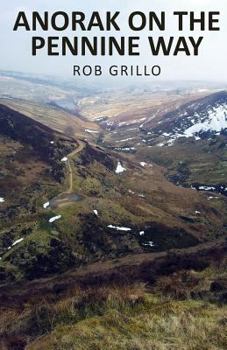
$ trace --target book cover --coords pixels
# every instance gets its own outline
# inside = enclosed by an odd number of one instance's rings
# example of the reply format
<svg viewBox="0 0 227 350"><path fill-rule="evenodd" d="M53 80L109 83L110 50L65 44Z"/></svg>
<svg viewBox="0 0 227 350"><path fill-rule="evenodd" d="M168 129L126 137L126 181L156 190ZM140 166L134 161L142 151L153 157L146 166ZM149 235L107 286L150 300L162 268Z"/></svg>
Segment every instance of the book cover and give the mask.
<svg viewBox="0 0 227 350"><path fill-rule="evenodd" d="M14 0L0 3L0 296L0 350L170 350L227 349L226 329L227 319L227 244L227 81L226 60L227 6L226 1L197 0L147 1L126 0L122 2L109 0L73 1Z"/></svg>

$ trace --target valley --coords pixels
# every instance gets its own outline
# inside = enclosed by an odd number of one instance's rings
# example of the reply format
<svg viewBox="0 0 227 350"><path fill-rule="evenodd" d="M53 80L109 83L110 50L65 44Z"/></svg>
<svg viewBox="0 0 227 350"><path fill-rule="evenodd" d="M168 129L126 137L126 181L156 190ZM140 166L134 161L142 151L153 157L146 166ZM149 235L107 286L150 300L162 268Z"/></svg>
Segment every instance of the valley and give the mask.
<svg viewBox="0 0 227 350"><path fill-rule="evenodd" d="M227 284L226 279L227 180L227 91L212 84L187 84L180 86L123 87L119 89L77 88L71 82L51 81L45 77L39 78L17 74L3 73L0 80L0 313L0 349L109 349L112 343L114 349L200 349L201 340L206 350L211 343L213 349L224 349L226 345L225 329ZM185 328L195 336L188 347L183 347ZM171 324L172 342L169 348L168 324ZM201 339L202 322L207 325ZM140 323L145 316L149 326ZM172 328L174 318L177 326Z"/></svg>

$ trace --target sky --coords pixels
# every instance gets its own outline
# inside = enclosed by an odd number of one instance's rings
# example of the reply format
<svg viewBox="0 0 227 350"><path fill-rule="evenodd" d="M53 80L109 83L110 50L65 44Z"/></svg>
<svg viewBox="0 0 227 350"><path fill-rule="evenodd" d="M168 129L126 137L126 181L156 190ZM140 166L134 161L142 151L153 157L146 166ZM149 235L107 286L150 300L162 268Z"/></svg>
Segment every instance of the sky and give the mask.
<svg viewBox="0 0 227 350"><path fill-rule="evenodd" d="M152 0L114 0L57 0L53 1L39 0L34 1L28 0L15 0L11 1L0 1L0 70L20 71L29 73L44 74L68 77L72 77L72 65L90 65L101 64L105 73L110 65L135 65L146 66L159 65L163 73L158 77L150 79L173 80L190 80L227 81L227 71L226 67L227 47L226 43L227 29L227 0L221 0ZM35 58L31 56L31 39L34 35L46 36L47 34L41 31L33 32L27 32L21 29L14 33L13 28L18 12L24 10L29 20L32 11L49 11L50 13L61 10L70 13L74 11L84 11L88 19L92 11L100 11L101 15L107 11L121 11L119 20L121 32L107 33L117 36L140 35L141 39L140 57L123 57L115 55L111 57L93 57L89 55L85 57L74 57L70 55L66 57L48 57L45 51L40 52ZM177 38L182 35L187 36L192 35L196 37L203 35L205 39L201 45L199 57L188 57L182 54L176 57L165 57L161 56L157 57L151 55L147 40L148 36L158 37L162 32L149 32L147 28L141 32L134 32L129 30L127 20L128 16L131 11L141 11L148 14L150 10L159 13L166 10L167 22L165 37L173 36ZM200 11L220 11L220 32L190 32L186 29L183 33L178 31L172 15L173 11L195 11L198 15ZM82 34L88 36L103 35L103 32L95 30ZM66 35L70 37L77 35L69 30L59 35ZM60 34L50 30L47 35L55 36ZM93 79L109 79L105 76Z"/></svg>

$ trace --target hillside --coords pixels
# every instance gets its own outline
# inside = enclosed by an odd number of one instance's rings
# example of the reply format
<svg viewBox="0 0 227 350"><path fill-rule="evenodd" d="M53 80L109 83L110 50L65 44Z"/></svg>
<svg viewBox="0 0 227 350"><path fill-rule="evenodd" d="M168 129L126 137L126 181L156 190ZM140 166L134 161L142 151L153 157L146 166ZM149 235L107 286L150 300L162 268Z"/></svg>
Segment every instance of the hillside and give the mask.
<svg viewBox="0 0 227 350"><path fill-rule="evenodd" d="M40 277L102 258L111 258L129 254L151 251L163 251L167 249L189 247L224 235L226 205L224 197L217 201L208 201L206 195L199 194L192 189L184 189L171 184L165 177L165 170L155 164L130 160L115 153L111 153L83 141L76 142L23 115L16 112L5 106L1 106L1 134L8 143L5 147L9 153L2 154L2 196L5 202L1 204L2 220L1 242L2 248L1 261L3 276L6 280ZM15 173L15 168L18 176L9 183L10 171ZM20 234L25 230L20 217L26 218L25 235ZM26 171L21 169L22 163L28 163ZM7 160L12 157L9 171ZM31 183L27 182L28 173ZM18 191L16 199L14 191Z"/></svg>
<svg viewBox="0 0 227 350"><path fill-rule="evenodd" d="M212 193L209 200L220 200L219 194L226 196L227 192L227 184L226 180L227 172L226 164L227 118L226 110L227 102L227 93L223 91L206 97L182 106L174 112L164 115L160 126L146 132L147 136L146 146L138 151L136 157L155 162L160 165L164 166L167 170L167 177L179 186L190 187L197 190Z"/></svg>
<svg viewBox="0 0 227 350"><path fill-rule="evenodd" d="M65 171L65 167L61 159L72 150L77 147L77 143L72 139L54 131L45 126L26 117L2 105L0 107L0 145L1 151L0 155L1 171L0 183L1 193L0 219L1 225L1 264L3 264L5 254L9 256L17 249L17 244L22 244L23 240L33 232L37 231L40 224L39 219L41 204L45 200L46 196L53 196L64 187ZM2 277L4 282L4 271ZM5 274L7 279L8 273Z"/></svg>
<svg viewBox="0 0 227 350"><path fill-rule="evenodd" d="M202 341L205 350L211 343L213 349L224 349L227 345L225 334L226 302L226 245L227 209L225 104L227 99L225 91L200 98L188 97L176 108L176 101L170 103L168 112L160 111L155 122L150 123L152 115L148 116L145 125L132 119L134 130L144 142L139 142L130 135L123 139L133 126L116 124L106 128L107 120L92 124L92 129L86 129L88 121L80 119L73 120L71 115L60 109L19 100L1 100L0 111L0 281L0 348L9 350L22 349L127 349L199 349ZM63 133L69 122L74 124L74 132ZM135 148L126 152L123 148Z"/></svg>
<svg viewBox="0 0 227 350"><path fill-rule="evenodd" d="M193 138L196 140L207 139L225 132L227 128L227 91L222 91L188 103L181 106L179 108L164 115L158 127L152 128L152 132L149 135L149 144L156 144L157 140L162 142L157 144L161 147L166 145L170 145L174 144L175 140L182 138ZM148 130L146 125L146 132Z"/></svg>
<svg viewBox="0 0 227 350"><path fill-rule="evenodd" d="M44 103L37 103L37 102L11 98L0 98L0 103L36 121L43 124L52 129L65 134L71 137L88 137L92 135L85 130L93 130L99 129L97 125L91 122L81 119L80 116L74 114L56 105Z"/></svg>

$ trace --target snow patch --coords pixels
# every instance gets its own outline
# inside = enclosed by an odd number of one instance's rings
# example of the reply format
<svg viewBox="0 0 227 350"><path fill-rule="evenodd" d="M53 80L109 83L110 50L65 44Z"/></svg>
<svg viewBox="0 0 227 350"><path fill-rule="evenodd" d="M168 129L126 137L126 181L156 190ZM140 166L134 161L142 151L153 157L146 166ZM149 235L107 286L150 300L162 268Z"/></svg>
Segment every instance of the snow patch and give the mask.
<svg viewBox="0 0 227 350"><path fill-rule="evenodd" d="M2 197L0 197L0 203L4 203L5 201L6 200Z"/></svg>
<svg viewBox="0 0 227 350"><path fill-rule="evenodd" d="M115 143L118 143L130 141L130 140L135 139L135 137L132 137L128 138L120 140L115 141Z"/></svg>
<svg viewBox="0 0 227 350"><path fill-rule="evenodd" d="M18 244L24 240L24 238L21 238L17 240L12 243L12 246L14 246Z"/></svg>
<svg viewBox="0 0 227 350"><path fill-rule="evenodd" d="M219 106L208 110L208 114L205 120L202 120L193 125L184 131L184 135L187 137L191 137L195 135L197 133L211 131L219 132L227 128L227 106L225 105L221 105Z"/></svg>
<svg viewBox="0 0 227 350"><path fill-rule="evenodd" d="M49 219L49 223L53 223L54 221L58 220L63 216L59 215L54 217L53 217Z"/></svg>
<svg viewBox="0 0 227 350"><path fill-rule="evenodd" d="M215 191L215 187L211 186L199 186L199 188L198 186L199 190L209 191L213 191L211 190Z"/></svg>
<svg viewBox="0 0 227 350"><path fill-rule="evenodd" d="M208 199L209 200L215 199L219 199L219 197L209 196Z"/></svg>
<svg viewBox="0 0 227 350"><path fill-rule="evenodd" d="M115 150L118 151L127 151L125 152L133 151L137 148L133 147L116 147Z"/></svg>
<svg viewBox="0 0 227 350"><path fill-rule="evenodd" d="M113 229L115 229L119 231L131 231L132 229L131 228L123 227L116 226L112 225L108 225L107 227Z"/></svg>
<svg viewBox="0 0 227 350"><path fill-rule="evenodd" d="M64 157L60 160L63 162L67 162L68 158L66 157Z"/></svg>
<svg viewBox="0 0 227 350"><path fill-rule="evenodd" d="M151 241L147 241L149 242L143 243L144 246L148 246L153 247L154 245L155 244Z"/></svg>
<svg viewBox="0 0 227 350"><path fill-rule="evenodd" d="M48 202L44 203L43 206L44 209L48 208L50 204L49 200Z"/></svg>
<svg viewBox="0 0 227 350"><path fill-rule="evenodd" d="M168 137L167 146L172 146L176 139L183 137L187 138L192 137L197 141L201 139L200 134L207 132L211 132L219 136L221 131L227 129L227 104L221 104L214 107L210 107L204 112L198 113L196 112L192 115L188 115L186 111L183 115L185 115L187 119L182 118L181 126L174 128L173 132L169 133L163 133L163 136ZM157 145L161 147L165 145L161 143ZM193 106L191 104L191 109Z"/></svg>
<svg viewBox="0 0 227 350"><path fill-rule="evenodd" d="M115 171L116 174L119 174L124 172L125 170L126 172L126 168L125 168L120 164L122 163L118 161L117 167Z"/></svg>
<svg viewBox="0 0 227 350"><path fill-rule="evenodd" d="M135 192L129 189L128 192L131 194L135 194Z"/></svg>
<svg viewBox="0 0 227 350"><path fill-rule="evenodd" d="M89 129L85 129L85 132L90 133L95 133L96 134L100 132L98 131Z"/></svg>

